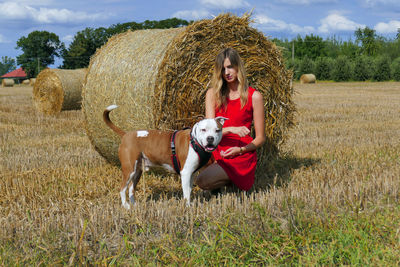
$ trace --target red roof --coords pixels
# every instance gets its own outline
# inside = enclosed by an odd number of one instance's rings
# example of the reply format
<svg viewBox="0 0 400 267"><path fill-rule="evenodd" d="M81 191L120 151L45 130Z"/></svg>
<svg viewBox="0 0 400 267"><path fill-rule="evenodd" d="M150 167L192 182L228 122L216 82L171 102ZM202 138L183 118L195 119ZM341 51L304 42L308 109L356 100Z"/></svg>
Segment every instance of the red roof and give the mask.
<svg viewBox="0 0 400 267"><path fill-rule="evenodd" d="M22 66L21 68L15 70L1 76L0 78L25 78L27 76L23 69L22 70Z"/></svg>

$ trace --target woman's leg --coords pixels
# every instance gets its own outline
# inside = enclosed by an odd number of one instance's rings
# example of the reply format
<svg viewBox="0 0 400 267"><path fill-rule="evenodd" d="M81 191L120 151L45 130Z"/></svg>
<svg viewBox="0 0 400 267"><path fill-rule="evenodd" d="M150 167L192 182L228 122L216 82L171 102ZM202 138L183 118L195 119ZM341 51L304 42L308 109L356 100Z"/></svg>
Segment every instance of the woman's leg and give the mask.
<svg viewBox="0 0 400 267"><path fill-rule="evenodd" d="M197 177L195 181L195 182L201 189L206 190L211 190L222 187L223 186L229 184L231 182L228 176L222 167L217 163L213 163L213 164L204 169Z"/></svg>

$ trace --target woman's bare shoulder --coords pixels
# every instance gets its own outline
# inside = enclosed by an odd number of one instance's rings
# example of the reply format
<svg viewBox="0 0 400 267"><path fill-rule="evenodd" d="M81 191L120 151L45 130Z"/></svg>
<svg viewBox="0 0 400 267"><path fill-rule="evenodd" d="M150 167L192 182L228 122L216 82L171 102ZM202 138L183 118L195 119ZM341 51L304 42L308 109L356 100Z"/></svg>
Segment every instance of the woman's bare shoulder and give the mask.
<svg viewBox="0 0 400 267"><path fill-rule="evenodd" d="M252 97L253 102L254 100L258 101L262 101L263 100L263 96L262 95L259 91L255 90L252 96Z"/></svg>

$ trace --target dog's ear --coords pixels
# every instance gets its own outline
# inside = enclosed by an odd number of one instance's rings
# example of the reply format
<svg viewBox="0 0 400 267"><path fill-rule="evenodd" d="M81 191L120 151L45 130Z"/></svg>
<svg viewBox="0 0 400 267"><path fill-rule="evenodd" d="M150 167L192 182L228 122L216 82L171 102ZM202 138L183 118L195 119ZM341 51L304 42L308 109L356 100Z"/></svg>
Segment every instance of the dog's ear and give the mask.
<svg viewBox="0 0 400 267"><path fill-rule="evenodd" d="M198 128L198 123L195 123L193 127L192 126L192 131L195 137L196 135L197 137L198 132L197 134Z"/></svg>
<svg viewBox="0 0 400 267"><path fill-rule="evenodd" d="M200 114L196 116L195 115L196 121L198 121L202 120L206 117L204 115Z"/></svg>
<svg viewBox="0 0 400 267"><path fill-rule="evenodd" d="M223 126L225 121L229 119L224 117L219 116L215 118L215 121L221 125L221 128Z"/></svg>

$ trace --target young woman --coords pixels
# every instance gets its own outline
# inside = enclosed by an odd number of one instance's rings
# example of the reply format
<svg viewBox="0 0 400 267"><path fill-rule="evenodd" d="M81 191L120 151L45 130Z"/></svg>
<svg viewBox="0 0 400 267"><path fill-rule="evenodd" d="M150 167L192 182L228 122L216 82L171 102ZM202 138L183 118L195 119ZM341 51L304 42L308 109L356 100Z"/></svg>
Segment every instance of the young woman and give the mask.
<svg viewBox="0 0 400 267"><path fill-rule="evenodd" d="M200 173L196 180L196 184L201 188L205 190L212 190L223 186L232 183L242 190L249 190L254 183L257 160L256 148L260 147L265 141L265 119L263 98L260 92L248 86L244 65L237 51L231 48L226 48L217 55L214 67L214 71L211 83L211 87L206 94L206 101L205 106L207 118L213 118L217 116L222 116L228 118L225 122L223 128L223 137L217 149L213 152L216 162L208 167ZM255 136L254 140L250 135L250 130L253 123L254 124Z"/></svg>

